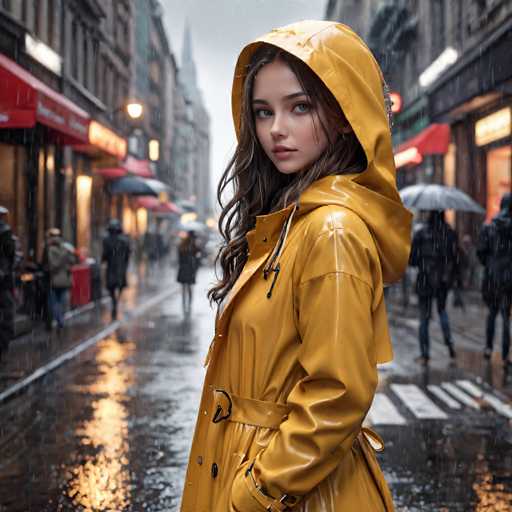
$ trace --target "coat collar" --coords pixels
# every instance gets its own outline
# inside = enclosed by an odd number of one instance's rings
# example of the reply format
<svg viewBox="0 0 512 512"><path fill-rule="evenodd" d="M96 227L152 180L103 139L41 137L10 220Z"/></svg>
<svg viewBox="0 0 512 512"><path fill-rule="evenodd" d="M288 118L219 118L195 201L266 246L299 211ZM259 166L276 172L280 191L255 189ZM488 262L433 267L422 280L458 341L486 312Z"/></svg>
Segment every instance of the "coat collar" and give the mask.
<svg viewBox="0 0 512 512"><path fill-rule="evenodd" d="M216 320L217 331L222 331L226 328L235 298L249 280L267 260L273 251L277 243L284 224L291 214L295 205L292 204L287 207L278 211L265 215L257 216L255 228L247 233L246 237L248 242L249 252L248 259L240 275L230 291L220 306Z"/></svg>

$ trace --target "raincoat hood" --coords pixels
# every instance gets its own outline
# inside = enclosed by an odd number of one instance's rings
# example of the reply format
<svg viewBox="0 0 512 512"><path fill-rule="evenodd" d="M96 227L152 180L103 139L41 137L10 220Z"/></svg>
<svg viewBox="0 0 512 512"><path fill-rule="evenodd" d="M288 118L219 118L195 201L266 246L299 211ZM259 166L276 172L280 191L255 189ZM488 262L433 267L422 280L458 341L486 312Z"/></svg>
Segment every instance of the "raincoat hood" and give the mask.
<svg viewBox="0 0 512 512"><path fill-rule="evenodd" d="M283 49L301 60L312 69L334 95L364 150L368 164L366 170L358 174L327 176L312 184L301 196L298 214L307 212L324 205L339 205L354 211L367 225L376 243L381 260L384 282L388 283L398 280L407 266L410 248L410 239L412 215L403 205L397 190L391 137L383 90L385 85L379 66L364 42L346 25L329 21L301 21L272 31L246 46L242 51L236 64L232 93L232 106L235 129L238 137L240 128L244 82L252 55L263 42Z"/></svg>

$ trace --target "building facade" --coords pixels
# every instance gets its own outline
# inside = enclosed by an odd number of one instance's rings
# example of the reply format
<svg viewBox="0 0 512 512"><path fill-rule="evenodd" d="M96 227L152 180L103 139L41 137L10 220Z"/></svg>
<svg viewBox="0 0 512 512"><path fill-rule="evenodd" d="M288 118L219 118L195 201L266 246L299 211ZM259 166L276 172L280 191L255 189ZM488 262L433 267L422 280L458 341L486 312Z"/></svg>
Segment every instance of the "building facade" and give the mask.
<svg viewBox="0 0 512 512"><path fill-rule="evenodd" d="M108 3L106 7L98 1L56 0L22 0L0 3L0 25L3 36L0 40L0 71L5 87L0 98L0 158L9 163L5 167L5 178L0 186L0 202L10 209L10 220L20 241L22 251L29 260L40 261L45 231L51 227L59 227L67 240L71 241L85 253L98 255L102 228L110 213L111 203L102 178L94 173L95 169L107 165L115 165L126 156L126 142L123 136L125 121L118 111L119 101L128 93L129 79L130 40L127 35L131 16L131 4L129 0Z"/></svg>
<svg viewBox="0 0 512 512"><path fill-rule="evenodd" d="M174 145L175 184L179 198L192 205L200 218L204 220L212 215L212 208L210 178L210 120L198 85L196 65L193 56L191 31L187 24L185 28L181 60L181 66L178 73L178 83L176 101L176 131Z"/></svg>
<svg viewBox="0 0 512 512"><path fill-rule="evenodd" d="M326 13L327 18L344 21L357 27L378 59L391 90L398 93L403 107L396 115L393 133L399 186L420 182L436 182L459 187L479 202L486 211L485 215L449 212L449 217L461 234L468 234L474 239L483 220L489 220L496 214L501 196L511 190L512 26L512 2L505 0L389 0L383 1L361 0L356 9L350 8L351 1L329 1Z"/></svg>

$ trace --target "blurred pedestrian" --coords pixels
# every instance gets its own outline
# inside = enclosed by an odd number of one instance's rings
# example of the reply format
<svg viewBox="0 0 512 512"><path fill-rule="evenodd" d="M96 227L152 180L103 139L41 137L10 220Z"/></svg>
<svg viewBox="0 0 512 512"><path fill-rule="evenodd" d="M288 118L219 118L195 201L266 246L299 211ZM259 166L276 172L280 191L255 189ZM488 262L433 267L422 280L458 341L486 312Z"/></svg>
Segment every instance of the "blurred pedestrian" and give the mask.
<svg viewBox="0 0 512 512"><path fill-rule="evenodd" d="M57 323L57 327L61 330L64 326L64 309L67 292L71 287L72 283L71 267L76 262L76 258L73 246L62 239L60 230L57 228L52 228L49 232L47 253L50 282L50 308L52 317Z"/></svg>
<svg viewBox="0 0 512 512"><path fill-rule="evenodd" d="M464 289L471 290L479 289L481 285L481 269L479 259L477 255L477 249L476 245L469 234L465 234L462 238L461 245L461 271Z"/></svg>
<svg viewBox="0 0 512 512"><path fill-rule="evenodd" d="M197 242L195 231L188 231L178 246L178 269L177 280L182 286L182 302L183 314L188 317L191 313L191 308L193 297L193 286L196 281L196 274L199 267L201 252Z"/></svg>
<svg viewBox="0 0 512 512"><path fill-rule="evenodd" d="M480 261L485 268L482 283L482 297L489 310L486 326L486 347L484 351L484 357L489 360L492 356L496 317L500 313L502 317L502 359L505 369L508 369L509 362L510 336L510 319L512 299L512 195L508 193L502 197L499 213L492 219L491 223L483 226L480 233L477 248L477 254Z"/></svg>
<svg viewBox="0 0 512 512"><path fill-rule="evenodd" d="M14 287L14 268L16 252L15 240L10 227L7 221L8 209L0 205L0 364L8 349L9 344L15 333L15 310Z"/></svg>
<svg viewBox="0 0 512 512"><path fill-rule="evenodd" d="M123 233L121 225L118 219L110 219L107 229L108 233L103 242L103 248L102 261L106 263L106 286L112 301L112 310L111 315L113 320L117 319L118 311L118 304L123 290L127 285L127 270L131 251L130 242L127 236Z"/></svg>
<svg viewBox="0 0 512 512"><path fill-rule="evenodd" d="M414 233L410 258L410 265L418 268L416 284L416 292L418 296L420 319L419 333L420 355L421 364L427 365L430 358L429 324L432 314L432 305L435 300L445 343L451 359L455 358L455 353L446 306L448 292L452 287L457 276L459 251L456 232L444 221L444 211L430 211L427 223Z"/></svg>

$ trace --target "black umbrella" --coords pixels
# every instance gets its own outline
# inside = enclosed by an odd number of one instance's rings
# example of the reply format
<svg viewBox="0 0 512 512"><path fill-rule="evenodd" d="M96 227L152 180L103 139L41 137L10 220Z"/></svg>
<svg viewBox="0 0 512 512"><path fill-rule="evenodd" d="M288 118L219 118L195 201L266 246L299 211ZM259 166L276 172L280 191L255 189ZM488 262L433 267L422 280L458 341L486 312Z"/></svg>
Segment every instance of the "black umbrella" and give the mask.
<svg viewBox="0 0 512 512"><path fill-rule="evenodd" d="M459 211L463 211L481 213L485 213L485 210L469 196L460 190L454 187L449 187L436 184L418 184L403 188L399 193L405 206L411 208L418 210L442 210L451 209Z"/></svg>
<svg viewBox="0 0 512 512"><path fill-rule="evenodd" d="M168 187L161 181L153 179L146 179L133 176L126 176L112 182L110 188L111 194L149 195L158 197L160 192L166 191Z"/></svg>

